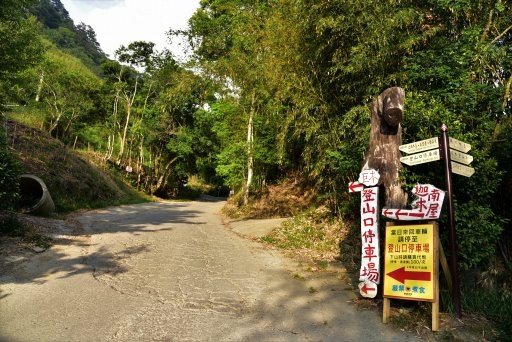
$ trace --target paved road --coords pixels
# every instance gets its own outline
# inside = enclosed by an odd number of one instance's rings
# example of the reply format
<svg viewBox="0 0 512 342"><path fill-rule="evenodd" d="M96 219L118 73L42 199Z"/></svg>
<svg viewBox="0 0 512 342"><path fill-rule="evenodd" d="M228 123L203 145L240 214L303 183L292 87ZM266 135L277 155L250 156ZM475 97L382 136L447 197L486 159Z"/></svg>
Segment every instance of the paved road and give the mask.
<svg viewBox="0 0 512 342"><path fill-rule="evenodd" d="M387 326L382 325L377 312L359 311L349 302L353 294L340 279L328 274L302 279L292 262L252 241L243 238L223 226L218 213L224 202L161 202L112 208L84 213L75 218L83 225L85 234L68 240L60 235L61 243L8 271L0 273L0 341L387 341L407 341L407 336L395 333Z"/></svg>

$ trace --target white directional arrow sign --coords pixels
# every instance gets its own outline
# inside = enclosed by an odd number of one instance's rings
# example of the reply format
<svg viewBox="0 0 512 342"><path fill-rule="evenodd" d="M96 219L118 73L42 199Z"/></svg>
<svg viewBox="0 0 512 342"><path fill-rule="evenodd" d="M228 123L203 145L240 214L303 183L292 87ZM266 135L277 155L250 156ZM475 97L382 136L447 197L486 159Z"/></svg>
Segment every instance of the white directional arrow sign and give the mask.
<svg viewBox="0 0 512 342"><path fill-rule="evenodd" d="M403 145L399 146L399 150L403 152L408 154L413 153L424 151L436 148L440 147L439 146L439 141L437 137L433 138L432 138Z"/></svg>
<svg viewBox="0 0 512 342"><path fill-rule="evenodd" d="M452 161L451 163L452 171L452 172L463 176L470 177L474 174L475 171L474 168L457 163Z"/></svg>
<svg viewBox="0 0 512 342"><path fill-rule="evenodd" d="M450 156L453 161L467 165L468 165L473 161L473 157L470 155L460 152L456 150L450 149Z"/></svg>
<svg viewBox="0 0 512 342"><path fill-rule="evenodd" d="M471 145L456 139L449 137L449 142L450 148L466 153L471 149Z"/></svg>
<svg viewBox="0 0 512 342"><path fill-rule="evenodd" d="M411 166L425 163L440 160L440 154L438 149L434 149L436 150L432 150L410 155L403 157L400 158L400 161L405 164Z"/></svg>

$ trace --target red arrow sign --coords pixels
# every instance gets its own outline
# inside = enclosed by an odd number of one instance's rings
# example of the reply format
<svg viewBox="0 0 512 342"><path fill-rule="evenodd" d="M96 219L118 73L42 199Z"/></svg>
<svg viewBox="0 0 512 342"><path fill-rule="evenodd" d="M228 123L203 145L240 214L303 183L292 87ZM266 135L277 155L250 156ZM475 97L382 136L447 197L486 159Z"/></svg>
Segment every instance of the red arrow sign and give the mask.
<svg viewBox="0 0 512 342"><path fill-rule="evenodd" d="M355 181L356 182L350 182L349 185L349 193L356 192L361 192L364 188L364 184L363 184L359 182Z"/></svg>
<svg viewBox="0 0 512 342"><path fill-rule="evenodd" d="M400 209L397 209L396 213L395 214L397 220L400 220L400 216L408 216L408 213L406 212L402 213Z"/></svg>
<svg viewBox="0 0 512 342"><path fill-rule="evenodd" d="M409 215L407 211L406 210L402 211L401 209L384 209L382 213L384 217L392 218L394 214L397 220L400 220L400 216L407 216Z"/></svg>
<svg viewBox="0 0 512 342"><path fill-rule="evenodd" d="M431 272L422 272L410 271L406 271L405 266L403 267L395 270L386 274L387 275L403 284L405 283L405 280L429 281L431 280Z"/></svg>
<svg viewBox="0 0 512 342"><path fill-rule="evenodd" d="M377 289L369 287L368 287L366 283L365 283L361 289L360 289L363 293L368 294L368 291L374 291Z"/></svg>
<svg viewBox="0 0 512 342"><path fill-rule="evenodd" d="M386 217L391 217L394 212L393 210L388 210L390 209L385 208L382 214Z"/></svg>

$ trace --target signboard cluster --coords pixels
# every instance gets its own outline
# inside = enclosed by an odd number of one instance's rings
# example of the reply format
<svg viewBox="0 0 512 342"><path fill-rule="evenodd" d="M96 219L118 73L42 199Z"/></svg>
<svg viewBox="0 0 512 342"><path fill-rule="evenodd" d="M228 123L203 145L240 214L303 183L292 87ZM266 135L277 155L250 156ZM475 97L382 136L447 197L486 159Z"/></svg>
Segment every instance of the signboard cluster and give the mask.
<svg viewBox="0 0 512 342"><path fill-rule="evenodd" d="M439 304L438 291L438 281L439 243L437 235L437 223L431 223L439 219L446 195L448 199L448 212L452 255L456 256L456 244L453 208L451 194L451 173L471 177L475 171L470 165L474 158L466 153L471 150L471 145L450 137L446 134L447 128L443 125L441 139L436 137L399 146L399 150L407 154L400 158L401 163L412 166L444 159L445 164L446 192L428 184L417 184L412 192L415 198L409 209L399 208L384 208L379 211L379 174L377 170L366 169L361 172L358 180L348 184L349 193L360 192L361 198L361 235L362 247L359 290L362 297L373 298L377 295L377 286L383 279L384 313L384 322L389 318L389 298L429 301L433 303L433 330L437 329L439 324L438 315ZM380 273L379 228L379 213L390 220L407 221L429 220L430 224L400 225L388 222L386 230L384 257L384 274L382 278ZM453 290L457 314L460 318L460 301L458 297L458 280L454 279ZM451 267L454 278L457 278L455 257L453 257ZM445 260L445 273L448 267Z"/></svg>
<svg viewBox="0 0 512 342"><path fill-rule="evenodd" d="M399 146L399 150L409 155L400 158L400 161L405 164L411 166L441 160L439 139L438 137L428 139ZM449 141L452 172L463 176L470 177L474 174L474 169L468 165L473 161L473 157L467 154L471 148L471 145L456 139L449 137Z"/></svg>

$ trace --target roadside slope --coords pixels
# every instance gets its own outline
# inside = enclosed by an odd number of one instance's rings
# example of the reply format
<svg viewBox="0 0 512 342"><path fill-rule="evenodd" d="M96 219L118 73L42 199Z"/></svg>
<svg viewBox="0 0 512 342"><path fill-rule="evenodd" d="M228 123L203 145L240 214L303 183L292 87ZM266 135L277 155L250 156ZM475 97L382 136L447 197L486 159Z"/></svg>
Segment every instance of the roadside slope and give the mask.
<svg viewBox="0 0 512 342"><path fill-rule="evenodd" d="M142 202L148 200L106 170L88 160L87 155L69 149L60 141L51 137L47 133L37 129L29 127L14 121L6 121L8 145L22 164L23 172L33 174L41 178L45 183L55 203L57 212L65 212L83 208L95 208L111 204L118 204Z"/></svg>

